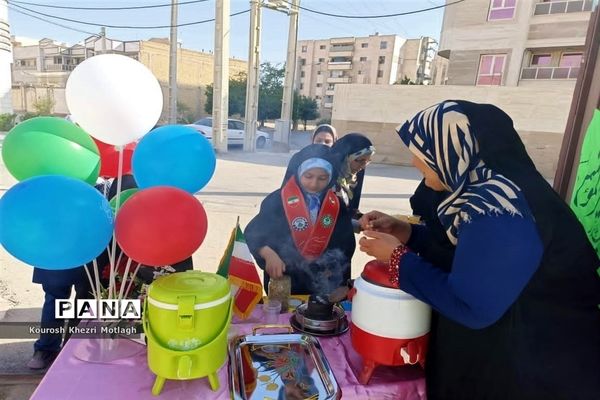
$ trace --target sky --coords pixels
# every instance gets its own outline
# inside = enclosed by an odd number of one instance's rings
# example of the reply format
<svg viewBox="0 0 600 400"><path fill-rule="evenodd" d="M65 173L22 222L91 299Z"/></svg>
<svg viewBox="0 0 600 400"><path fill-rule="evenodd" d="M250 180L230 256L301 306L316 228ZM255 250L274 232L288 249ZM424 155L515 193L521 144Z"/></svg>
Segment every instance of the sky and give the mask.
<svg viewBox="0 0 600 400"><path fill-rule="evenodd" d="M9 0L9 22L12 35L38 40L45 37L70 44L75 44L91 34L100 32L100 26L86 25L75 22L55 19L38 13L102 25L157 26L170 24L170 7L116 11L100 10L72 10L55 7L118 7L169 4L168 0ZM365 36L376 34L396 34L404 38L416 38L429 35L439 40L444 8L412 15L375 19L349 19L326 16L300 10L298 39L322 39L334 37ZM321 12L348 15L380 15L398 13L432 7L444 4L445 0L301 0L300 6ZM262 9L261 62L279 63L285 61L289 20L286 14L268 9ZM208 51L214 48L214 22L178 28L178 38L183 48ZM231 18L230 53L232 57L246 60L248 56L249 12ZM199 3L179 5L179 24L215 18L215 0L207 0ZM154 37L169 37L169 28L151 29L124 29L107 27L107 37L119 40L142 40ZM231 13L249 10L249 0L230 0ZM21 13L27 13L64 26L57 26ZM50 5L46 8L30 4ZM190 0L179 0L180 3Z"/></svg>

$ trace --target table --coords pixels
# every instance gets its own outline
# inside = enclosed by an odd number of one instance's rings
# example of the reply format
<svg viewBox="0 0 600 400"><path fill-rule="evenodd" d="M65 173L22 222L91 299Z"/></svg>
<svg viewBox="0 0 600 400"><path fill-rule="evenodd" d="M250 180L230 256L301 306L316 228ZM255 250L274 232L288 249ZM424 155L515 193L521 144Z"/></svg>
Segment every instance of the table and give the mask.
<svg viewBox="0 0 600 400"><path fill-rule="evenodd" d="M143 345L128 339L114 339L120 341L118 348L135 355L108 363L92 363L80 360L74 354L88 339L71 338L67 343L34 392L31 399L36 400L97 400L119 400L166 399L170 400L211 399L221 400L230 399L227 367L226 363L219 371L220 388L216 393L210 390L207 378L184 381L167 380L160 396L152 396L150 392L156 376L148 369L145 349ZM359 385L357 377L362 358L352 349L349 332L336 337L318 338L342 391L344 400L384 399L389 400L425 400L425 381L423 371L416 366L390 367L380 367L376 370L368 386ZM245 321L234 321L231 334L249 334L255 326L261 323L259 311ZM281 314L279 323L289 323L290 314Z"/></svg>

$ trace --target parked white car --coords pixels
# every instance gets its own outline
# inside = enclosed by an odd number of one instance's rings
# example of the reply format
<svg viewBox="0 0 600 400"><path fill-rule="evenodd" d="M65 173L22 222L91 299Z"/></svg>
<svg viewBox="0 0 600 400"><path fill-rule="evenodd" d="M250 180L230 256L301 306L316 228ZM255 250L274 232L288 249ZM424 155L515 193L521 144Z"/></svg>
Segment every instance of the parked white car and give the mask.
<svg viewBox="0 0 600 400"><path fill-rule="evenodd" d="M228 119L228 129L227 131L228 145L243 145L244 141L244 122L236 119ZM191 124L185 125L195 129L200 133L205 136L208 140L212 142L212 126L213 120L210 116L199 120ZM264 148L271 141L271 137L269 133L257 130L256 133L256 148Z"/></svg>

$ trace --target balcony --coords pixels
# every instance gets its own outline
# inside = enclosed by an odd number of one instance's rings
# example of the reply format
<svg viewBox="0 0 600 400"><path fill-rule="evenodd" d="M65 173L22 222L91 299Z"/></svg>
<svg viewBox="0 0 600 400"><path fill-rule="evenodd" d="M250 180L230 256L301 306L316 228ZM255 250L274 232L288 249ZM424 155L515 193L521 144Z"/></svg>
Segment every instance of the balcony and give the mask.
<svg viewBox="0 0 600 400"><path fill-rule="evenodd" d="M329 62L328 65L328 70L351 70L352 68L352 62L350 61L340 61L336 62Z"/></svg>
<svg viewBox="0 0 600 400"><path fill-rule="evenodd" d="M521 78L523 80L557 80L576 79L579 73L580 67L527 67L522 69Z"/></svg>
<svg viewBox="0 0 600 400"><path fill-rule="evenodd" d="M65 71L71 71L75 69L76 65L58 64L48 64L44 67L46 72Z"/></svg>
<svg viewBox="0 0 600 400"><path fill-rule="evenodd" d="M337 52L335 53L344 52L348 52L352 53L354 49L354 45L352 44L350 45L331 45L329 49L330 52ZM336 56L339 56L339 54L336 54Z"/></svg>
<svg viewBox="0 0 600 400"><path fill-rule="evenodd" d="M324 104L324 108L331 109L333 107L333 103L324 103L323 106Z"/></svg>
<svg viewBox="0 0 600 400"><path fill-rule="evenodd" d="M333 96L334 95L334 91L332 88L331 90L327 90L325 91L325 95L329 96Z"/></svg>
<svg viewBox="0 0 600 400"><path fill-rule="evenodd" d="M571 0L569 1L557 1L541 2L536 4L535 8L534 15L543 15L558 14L591 11L593 4L593 0Z"/></svg>
<svg viewBox="0 0 600 400"><path fill-rule="evenodd" d="M331 77L327 78L327 83L350 83L351 81L351 77Z"/></svg>
<svg viewBox="0 0 600 400"><path fill-rule="evenodd" d="M355 38L353 37L346 37L342 38L334 38L330 39L330 43L333 45L352 44L354 44L355 40Z"/></svg>

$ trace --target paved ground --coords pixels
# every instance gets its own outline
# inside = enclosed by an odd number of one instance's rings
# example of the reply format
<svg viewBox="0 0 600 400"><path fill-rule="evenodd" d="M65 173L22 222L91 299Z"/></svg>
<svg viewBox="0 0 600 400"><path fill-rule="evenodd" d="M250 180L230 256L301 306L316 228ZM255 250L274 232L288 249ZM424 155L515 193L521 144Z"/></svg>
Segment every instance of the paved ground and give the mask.
<svg viewBox="0 0 600 400"><path fill-rule="evenodd" d="M237 217L244 227L256 213L264 196L279 187L291 154L273 153L267 151L248 154L236 148L227 153L219 155L215 175L208 186L197 195L207 211L209 222L209 231L201 248L193 255L195 268L206 271L215 271ZM39 321L43 294L40 286L31 283L32 268L15 259L0 248L0 321ZM412 168L373 164L368 167L361 203L361 210L366 211L374 209L392 213L409 213L408 197L412 194L419 180L418 172ZM24 366L32 353L32 341L0 340L0 400L28 398L42 375L32 373ZM0 196L16 182L0 164ZM358 251L353 259L352 274L357 277L368 258ZM291 148L300 148L309 141L309 133L294 133Z"/></svg>

